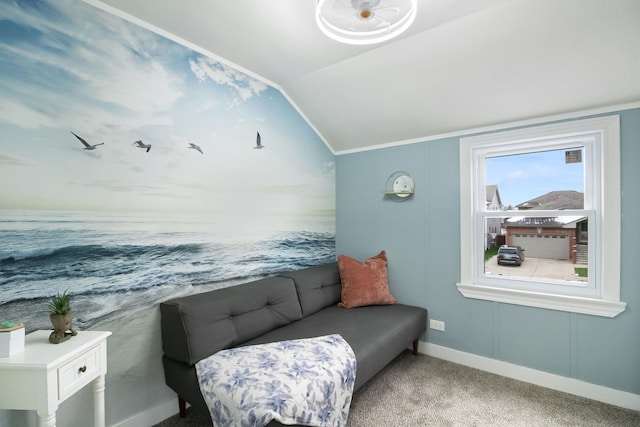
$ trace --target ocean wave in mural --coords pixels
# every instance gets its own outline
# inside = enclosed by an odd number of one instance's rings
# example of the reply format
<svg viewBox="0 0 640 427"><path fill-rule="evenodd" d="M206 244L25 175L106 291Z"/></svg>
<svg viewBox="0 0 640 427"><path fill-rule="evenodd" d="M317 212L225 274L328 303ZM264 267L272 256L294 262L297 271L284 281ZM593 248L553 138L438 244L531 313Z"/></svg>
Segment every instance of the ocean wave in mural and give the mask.
<svg viewBox="0 0 640 427"><path fill-rule="evenodd" d="M222 287L285 270L294 270L321 263L330 262L335 259L333 234L319 231L292 231L250 236L223 236L214 231L206 231L207 219L184 218L171 221L151 216L118 215L72 212L29 212L18 215L13 211L0 212L0 235L3 245L0 249L0 304L4 315L23 321L30 330L48 328L45 296L65 291L72 292L76 326L86 330L104 319L116 319L121 315L148 308L169 297ZM39 305L43 310L34 310Z"/></svg>

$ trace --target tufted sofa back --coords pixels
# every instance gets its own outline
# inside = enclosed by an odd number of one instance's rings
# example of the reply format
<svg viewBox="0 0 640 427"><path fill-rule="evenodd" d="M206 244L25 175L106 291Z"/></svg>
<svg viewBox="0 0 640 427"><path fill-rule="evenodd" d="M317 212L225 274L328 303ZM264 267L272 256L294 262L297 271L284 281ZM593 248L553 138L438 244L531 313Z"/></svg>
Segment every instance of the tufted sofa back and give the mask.
<svg viewBox="0 0 640 427"><path fill-rule="evenodd" d="M302 318L302 312L294 281L291 277L271 277L244 284L174 299L160 304L162 341L164 354L170 358L191 365L223 349L231 348L274 329L286 325Z"/></svg>
<svg viewBox="0 0 640 427"><path fill-rule="evenodd" d="M341 283L337 261L332 263L310 267L303 269L280 274L281 277L291 278L295 283L303 317L308 316L328 306L337 304L340 300L341 296Z"/></svg>

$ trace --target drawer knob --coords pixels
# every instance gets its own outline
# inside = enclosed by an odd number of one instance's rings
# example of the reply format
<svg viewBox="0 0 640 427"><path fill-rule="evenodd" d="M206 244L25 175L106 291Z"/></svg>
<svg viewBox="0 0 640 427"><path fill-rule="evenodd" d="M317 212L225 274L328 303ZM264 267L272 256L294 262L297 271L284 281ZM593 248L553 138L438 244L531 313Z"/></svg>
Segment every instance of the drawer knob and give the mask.
<svg viewBox="0 0 640 427"><path fill-rule="evenodd" d="M85 366L87 365L79 367L78 371L81 373L87 372L86 371L87 367Z"/></svg>

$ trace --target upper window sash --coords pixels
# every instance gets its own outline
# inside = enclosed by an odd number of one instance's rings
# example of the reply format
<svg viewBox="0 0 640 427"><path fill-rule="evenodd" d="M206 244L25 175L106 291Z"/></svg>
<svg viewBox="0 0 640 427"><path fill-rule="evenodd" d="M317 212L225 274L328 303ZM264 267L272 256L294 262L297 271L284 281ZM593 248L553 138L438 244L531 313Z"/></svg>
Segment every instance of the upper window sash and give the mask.
<svg viewBox="0 0 640 427"><path fill-rule="evenodd" d="M567 150L579 148L584 149L583 163L584 179L584 209L597 209L596 203L600 200L600 168L596 167L597 159L599 154L597 149L601 141L601 134L590 133L583 135L576 135L568 137L551 137L534 141L517 141L472 148L472 152L475 175L473 183L474 195L474 207L475 211L487 210L485 189L486 181L486 165L485 159L489 158L546 151Z"/></svg>

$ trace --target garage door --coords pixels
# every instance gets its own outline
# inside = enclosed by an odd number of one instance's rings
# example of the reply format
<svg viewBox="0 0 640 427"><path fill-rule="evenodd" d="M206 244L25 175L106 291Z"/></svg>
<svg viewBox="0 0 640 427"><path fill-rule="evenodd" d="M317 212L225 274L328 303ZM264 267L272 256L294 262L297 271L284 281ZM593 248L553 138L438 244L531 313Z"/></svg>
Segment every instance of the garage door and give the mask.
<svg viewBox="0 0 640 427"><path fill-rule="evenodd" d="M528 257L569 260L569 244L570 240L568 236L528 234L514 234L512 237L512 244L519 246L525 249L525 259Z"/></svg>

